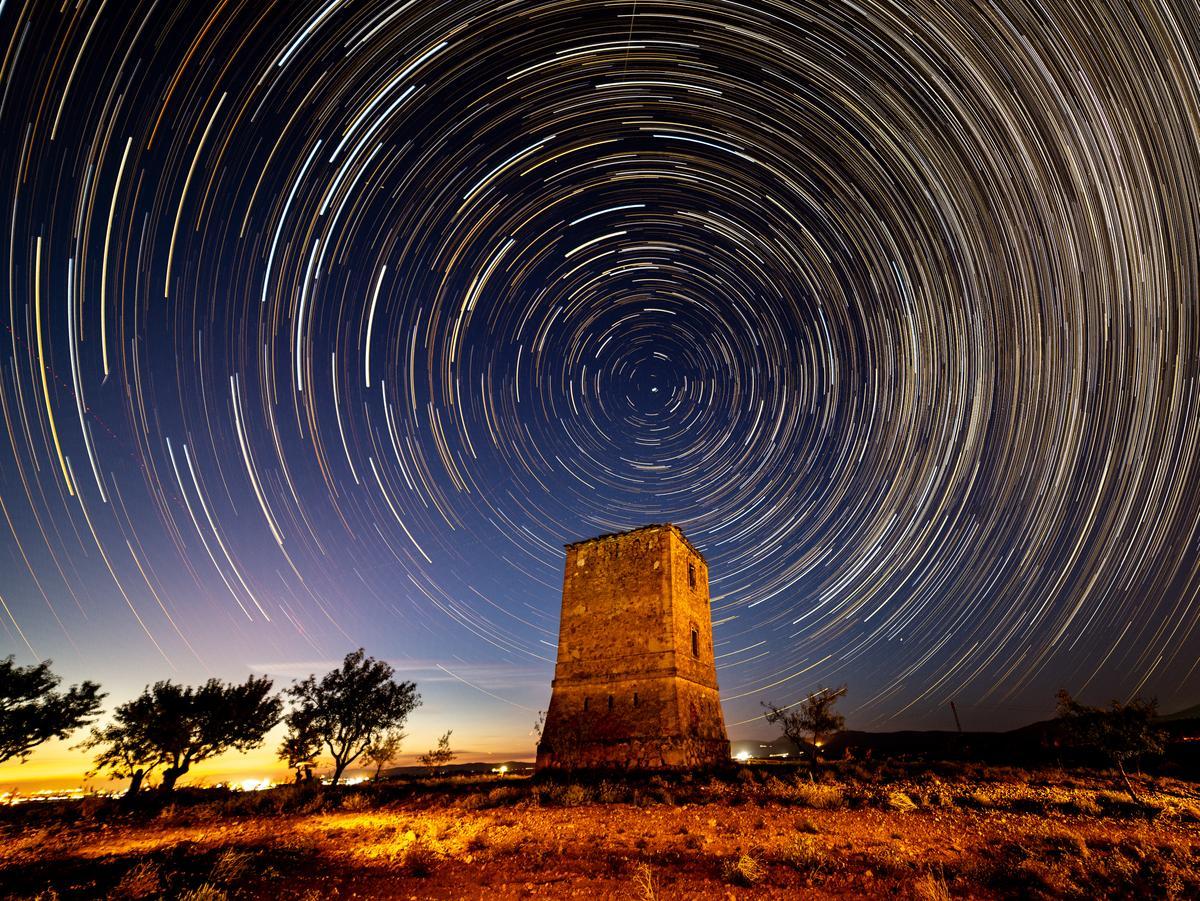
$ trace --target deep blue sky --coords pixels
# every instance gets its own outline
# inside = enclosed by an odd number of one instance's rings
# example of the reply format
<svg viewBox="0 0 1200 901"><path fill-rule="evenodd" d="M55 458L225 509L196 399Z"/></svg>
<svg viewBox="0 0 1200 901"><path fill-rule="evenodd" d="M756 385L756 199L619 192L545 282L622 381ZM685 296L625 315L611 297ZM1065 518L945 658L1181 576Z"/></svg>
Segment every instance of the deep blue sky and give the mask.
<svg viewBox="0 0 1200 901"><path fill-rule="evenodd" d="M1200 412L1197 408L1200 43L1195 4L1053 4L530 2L47 3L0 2L4 319L0 356L0 652L102 680L119 702L153 679L305 675L361 645L420 681L428 702L413 719L419 739L447 725L472 750L527 749L533 714L549 697L565 541L652 522L675 521L710 560L719 676L732 735L762 734L759 701L790 703L819 684L848 683L850 724L868 728L951 727L947 700L956 699L967 728L1003 728L1049 714L1059 686L1095 702L1142 692L1173 709L1200 701Z"/></svg>

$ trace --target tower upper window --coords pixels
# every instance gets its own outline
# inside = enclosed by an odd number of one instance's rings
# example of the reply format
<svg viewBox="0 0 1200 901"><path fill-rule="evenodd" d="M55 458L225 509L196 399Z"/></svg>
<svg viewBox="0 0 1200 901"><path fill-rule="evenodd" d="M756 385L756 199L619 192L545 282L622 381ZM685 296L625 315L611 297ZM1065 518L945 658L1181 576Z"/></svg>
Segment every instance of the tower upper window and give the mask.
<svg viewBox="0 0 1200 901"><path fill-rule="evenodd" d="M699 636L698 629L693 626L691 630L691 647L693 656L699 658Z"/></svg>
<svg viewBox="0 0 1200 901"><path fill-rule="evenodd" d="M690 562L688 564L688 579L689 587L694 589L696 586L696 576L694 563Z"/></svg>
<svg viewBox="0 0 1200 901"><path fill-rule="evenodd" d="M610 694L607 699L607 704L610 711L613 709L614 701L614 696Z"/></svg>

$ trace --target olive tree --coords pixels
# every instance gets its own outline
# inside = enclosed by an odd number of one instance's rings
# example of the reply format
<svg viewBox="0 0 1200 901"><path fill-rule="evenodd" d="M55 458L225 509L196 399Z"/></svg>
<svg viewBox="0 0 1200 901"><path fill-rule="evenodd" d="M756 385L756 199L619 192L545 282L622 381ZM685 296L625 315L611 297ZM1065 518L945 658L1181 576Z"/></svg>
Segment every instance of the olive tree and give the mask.
<svg viewBox="0 0 1200 901"><path fill-rule="evenodd" d="M130 781L125 797L131 797L139 792L144 782L163 762L160 750L155 744L150 734L156 721L155 700L148 690L137 698L120 706L114 716L114 720L101 727L94 727L89 738L80 745L85 749L98 751L89 775L105 773L112 778Z"/></svg>
<svg viewBox="0 0 1200 901"><path fill-rule="evenodd" d="M1136 698L1124 704L1113 699L1108 708L1087 706L1072 698L1065 689L1057 693L1057 719L1063 728L1064 737L1068 746L1100 754L1111 762L1118 771L1124 787L1134 802L1140 803L1140 799L1126 771L1126 764L1137 761L1144 755L1161 754L1165 747L1163 732L1153 724L1157 711L1157 701Z"/></svg>
<svg viewBox="0 0 1200 901"><path fill-rule="evenodd" d="M336 785L347 767L360 757L388 731L400 729L409 715L421 702L414 682L396 682L394 668L386 662L370 657L361 649L346 655L341 666L318 679L313 674L285 691L293 706L285 718L289 731L287 741L300 741L307 729L310 740L325 748L333 759L332 783Z"/></svg>
<svg viewBox="0 0 1200 901"><path fill-rule="evenodd" d="M833 709L838 700L846 695L848 688L844 685L836 689L819 688L797 704L783 709L767 702L762 705L768 710L764 717L771 725L779 725L785 737L799 750L810 744L813 750L813 760L815 764L817 751L827 738L844 728L844 716Z"/></svg>
<svg viewBox="0 0 1200 901"><path fill-rule="evenodd" d="M321 752L322 745L312 720L311 711L305 708L298 708L290 711L282 718L288 729L277 755L295 772L295 779L297 783L313 781L313 770L316 765Z"/></svg>
<svg viewBox="0 0 1200 901"><path fill-rule="evenodd" d="M97 770L108 770L112 775L131 779L131 791L136 791L144 777L153 770L162 767L161 790L170 792L192 766L227 751L246 751L260 745L279 719L282 701L271 693L272 681L267 677L250 677L242 684L227 684L215 678L198 687L184 686L164 680L147 687L140 696L117 707L110 725L94 731L88 745L101 750L96 760Z"/></svg>
<svg viewBox="0 0 1200 901"><path fill-rule="evenodd" d="M439 737L437 747L418 757L419 763L430 770L430 775L435 775L439 769L452 761L457 755L450 747L450 737L453 730L448 730Z"/></svg>
<svg viewBox="0 0 1200 901"><path fill-rule="evenodd" d="M395 761L399 755L403 740L407 734L397 729L392 729L381 733L363 753L362 758L364 762L374 766L373 780L378 780L383 767Z"/></svg>
<svg viewBox="0 0 1200 901"><path fill-rule="evenodd" d="M105 696L96 683L85 681L64 691L56 691L62 679L50 670L51 660L28 666L17 666L11 656L0 660L0 763L16 757L23 761L35 747L53 738L65 738L73 731L85 725L99 712L101 699Z"/></svg>

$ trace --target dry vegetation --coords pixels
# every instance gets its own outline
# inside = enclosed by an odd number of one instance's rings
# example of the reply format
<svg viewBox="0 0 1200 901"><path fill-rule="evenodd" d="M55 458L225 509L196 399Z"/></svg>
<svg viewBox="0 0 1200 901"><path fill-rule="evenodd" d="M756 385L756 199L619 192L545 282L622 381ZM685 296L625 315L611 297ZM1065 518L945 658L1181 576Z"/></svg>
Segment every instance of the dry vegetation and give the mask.
<svg viewBox="0 0 1200 901"><path fill-rule="evenodd" d="M462 778L327 790L298 786L244 794L186 790L166 806L148 796L134 809L101 798L51 805L26 805L0 811L0 885L5 897L242 898L378 896L408 898L520 897L677 898L872 896L933 899L953 897L1195 897L1200 894L1200 793L1194 783L1160 778L1140 806L1111 789L1111 780L1054 770L1037 772L955 765L911 768L850 763L829 768L813 781L807 772L780 766L745 767L725 775L582 783L540 783L526 779Z"/></svg>

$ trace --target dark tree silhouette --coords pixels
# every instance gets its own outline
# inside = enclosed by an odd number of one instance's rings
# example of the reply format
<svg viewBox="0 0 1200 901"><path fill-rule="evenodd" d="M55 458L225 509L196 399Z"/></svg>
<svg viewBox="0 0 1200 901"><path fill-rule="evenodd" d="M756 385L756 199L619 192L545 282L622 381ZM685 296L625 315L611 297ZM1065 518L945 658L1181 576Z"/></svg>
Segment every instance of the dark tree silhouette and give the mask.
<svg viewBox="0 0 1200 901"><path fill-rule="evenodd" d="M380 734L364 752L362 756L363 761L374 766L373 780L378 780L383 767L395 760L400 753L402 742L407 734L397 729L392 729Z"/></svg>
<svg viewBox="0 0 1200 901"><path fill-rule="evenodd" d="M1142 803L1126 771L1126 763L1135 762L1144 755L1162 753L1165 746L1163 731L1152 724L1157 712L1157 699L1147 701L1137 698L1125 704L1113 699L1108 708L1087 706L1072 698L1065 689L1060 689L1057 695L1057 717L1063 728L1064 737L1068 746L1101 754L1117 768L1125 789L1135 803Z"/></svg>
<svg viewBox="0 0 1200 901"><path fill-rule="evenodd" d="M431 776L436 774L439 769L453 760L457 754L450 747L450 737L453 730L447 730L443 735L439 737L437 747L418 757L419 764L429 768Z"/></svg>
<svg viewBox="0 0 1200 901"><path fill-rule="evenodd" d="M288 730L279 751L279 757L284 760L289 768L295 771L295 781L299 783L313 781L313 771L321 751L321 737L317 734L313 721L312 711L307 708L297 708L288 712L283 718Z"/></svg>
<svg viewBox="0 0 1200 901"><path fill-rule="evenodd" d="M35 747L52 738L64 738L99 712L101 699L105 696L96 683L85 681L62 692L56 690L62 679L50 670L51 660L25 667L15 665L13 656L0 660L0 762L19 757L22 762Z"/></svg>
<svg viewBox="0 0 1200 901"><path fill-rule="evenodd" d="M93 728L90 736L80 747L89 750L99 750L89 775L105 772L113 778L131 780L125 797L130 797L138 793L144 781L162 762L160 751L153 742L149 733L156 721L155 698L147 691L137 698L118 707L114 714L114 720L102 727Z"/></svg>
<svg viewBox="0 0 1200 901"><path fill-rule="evenodd" d="M346 768L357 759L385 732L402 727L409 714L421 702L415 683L394 681L395 670L388 663L366 656L362 648L346 655L341 667L326 674L318 681L314 674L286 690L294 707L286 718L293 735L299 738L302 733L295 731L297 725L309 730L319 745L323 744L335 762L331 783L337 784Z"/></svg>
<svg viewBox="0 0 1200 901"><path fill-rule="evenodd" d="M272 683L268 677L250 677L242 684L228 684L213 678L197 688L161 681L147 687L141 696L117 707L111 726L103 730L96 730L89 745L101 748L96 768L106 768L115 775L121 772L134 781L130 789L134 791L146 774L162 766L162 790L170 792L193 765L230 750L245 751L260 745L279 719L282 701L271 693Z"/></svg>
<svg viewBox="0 0 1200 901"><path fill-rule="evenodd" d="M836 689L818 688L793 708L780 708L773 704L763 702L763 706L768 709L765 718L769 724L780 726L784 736L799 750L803 750L807 745L812 747L812 759L815 766L818 751L827 738L844 728L844 716L832 710L837 701L846 695L848 688L844 685Z"/></svg>

